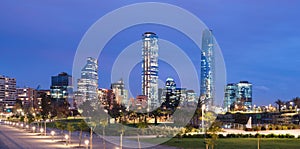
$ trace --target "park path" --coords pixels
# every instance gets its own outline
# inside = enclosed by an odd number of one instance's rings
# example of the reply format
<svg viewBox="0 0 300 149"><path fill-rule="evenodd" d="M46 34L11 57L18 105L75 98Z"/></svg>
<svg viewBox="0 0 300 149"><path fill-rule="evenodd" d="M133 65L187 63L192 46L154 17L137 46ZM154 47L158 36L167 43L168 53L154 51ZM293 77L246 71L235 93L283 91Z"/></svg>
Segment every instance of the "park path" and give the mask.
<svg viewBox="0 0 300 149"><path fill-rule="evenodd" d="M74 148L86 148L83 146L79 147L78 145L79 141L78 132L72 133L72 144L68 144L66 147L65 141L62 141L62 135L57 135L52 140L52 136L45 136L38 133L33 133L21 128L17 128L7 125L0 125L0 149L51 149ZM119 137L108 137L105 145L107 149L119 149ZM123 145L124 143L123 149L127 149L138 148L138 142L133 139L129 139L123 138ZM93 149L104 149L102 137L94 134L93 141ZM156 146L152 144L146 143L141 143L142 148L147 147L153 149L177 149L174 147L170 147L159 145ZM53 130L58 134L60 133L60 130L52 129L47 128L48 133ZM84 139L89 139L88 133L84 133ZM115 143L109 143L113 141ZM83 140L82 143L84 145Z"/></svg>

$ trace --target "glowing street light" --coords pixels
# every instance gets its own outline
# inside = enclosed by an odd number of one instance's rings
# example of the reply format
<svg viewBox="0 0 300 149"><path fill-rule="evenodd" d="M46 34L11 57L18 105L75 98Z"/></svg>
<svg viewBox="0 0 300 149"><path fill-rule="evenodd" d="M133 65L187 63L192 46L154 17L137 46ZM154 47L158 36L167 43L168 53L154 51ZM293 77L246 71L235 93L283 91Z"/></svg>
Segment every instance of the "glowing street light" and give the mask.
<svg viewBox="0 0 300 149"><path fill-rule="evenodd" d="M33 133L35 133L36 127L34 126L32 127Z"/></svg>
<svg viewBox="0 0 300 149"><path fill-rule="evenodd" d="M86 147L86 149L88 149L89 145L89 140L85 140L84 142Z"/></svg>
<svg viewBox="0 0 300 149"><path fill-rule="evenodd" d="M65 135L66 142L66 146L68 146L68 142L69 136L67 135Z"/></svg>
<svg viewBox="0 0 300 149"><path fill-rule="evenodd" d="M53 142L54 140L55 131L51 131L52 139Z"/></svg>
<svg viewBox="0 0 300 149"><path fill-rule="evenodd" d="M41 134L45 131L44 130L42 127L40 130Z"/></svg>

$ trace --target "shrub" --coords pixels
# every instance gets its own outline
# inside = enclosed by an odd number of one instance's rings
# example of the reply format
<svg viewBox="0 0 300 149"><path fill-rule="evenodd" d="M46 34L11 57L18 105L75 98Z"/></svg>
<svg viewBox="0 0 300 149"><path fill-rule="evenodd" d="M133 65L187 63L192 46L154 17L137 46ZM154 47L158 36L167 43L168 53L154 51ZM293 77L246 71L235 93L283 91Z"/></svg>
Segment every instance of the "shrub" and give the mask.
<svg viewBox="0 0 300 149"><path fill-rule="evenodd" d="M286 133L285 138L295 138L295 136L293 135L287 134Z"/></svg>
<svg viewBox="0 0 300 149"><path fill-rule="evenodd" d="M255 131L260 131L261 130L261 126L257 126L252 129Z"/></svg>
<svg viewBox="0 0 300 149"><path fill-rule="evenodd" d="M219 134L218 137L221 138L225 138L225 136L223 134Z"/></svg>
<svg viewBox="0 0 300 149"><path fill-rule="evenodd" d="M266 135L266 138L273 138L274 136L273 132L272 134L270 134Z"/></svg>
<svg viewBox="0 0 300 149"><path fill-rule="evenodd" d="M287 130L289 128L286 126L282 126L282 130Z"/></svg>
<svg viewBox="0 0 300 149"><path fill-rule="evenodd" d="M281 125L277 125L276 128L276 130L282 130L282 126Z"/></svg>
<svg viewBox="0 0 300 149"><path fill-rule="evenodd" d="M271 128L272 130L276 130L276 126L274 125L272 125Z"/></svg>

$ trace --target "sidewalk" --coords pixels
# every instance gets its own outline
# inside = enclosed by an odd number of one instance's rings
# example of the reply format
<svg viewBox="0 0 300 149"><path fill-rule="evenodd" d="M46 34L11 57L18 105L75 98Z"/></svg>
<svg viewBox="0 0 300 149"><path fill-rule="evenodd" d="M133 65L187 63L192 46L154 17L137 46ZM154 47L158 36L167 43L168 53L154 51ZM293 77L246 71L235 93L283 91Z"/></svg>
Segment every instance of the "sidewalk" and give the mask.
<svg viewBox="0 0 300 149"><path fill-rule="evenodd" d="M84 145L84 140L89 140L89 133L85 132L83 134L81 146L79 147L79 132L73 132L71 139L71 144L66 145L66 141L63 136L69 132L64 131L64 135L60 134L61 131L57 129L47 128L47 136L42 135L39 133L32 133L32 129L24 129L16 127L9 125L5 125L1 124L0 127L0 149L8 148L29 149L36 148L43 149L47 149L76 148L86 148L85 143ZM119 143L120 145L120 137L116 136L106 137L105 146L106 149L120 149ZM127 149L138 148L139 146L137 141L135 137L129 138L123 137L123 149ZM103 149L104 147L103 140L101 136L93 134L93 148L97 148ZM177 148L158 145L158 146L148 143L141 142L141 148L162 149L175 149ZM50 133L52 130L55 131L55 135L53 139Z"/></svg>

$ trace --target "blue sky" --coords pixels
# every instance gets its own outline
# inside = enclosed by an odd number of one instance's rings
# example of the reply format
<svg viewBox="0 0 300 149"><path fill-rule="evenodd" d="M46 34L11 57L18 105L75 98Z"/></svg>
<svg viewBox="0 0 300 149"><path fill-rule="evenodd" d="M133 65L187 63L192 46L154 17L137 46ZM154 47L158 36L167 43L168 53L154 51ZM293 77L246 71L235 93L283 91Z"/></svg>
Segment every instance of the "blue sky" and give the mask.
<svg viewBox="0 0 300 149"><path fill-rule="evenodd" d="M284 0L225 0L191 0L187 1L183 0L179 1L170 0L168 1L156 1L173 4L183 8L191 12L201 19L209 28L213 29L214 34L222 50L226 65L228 83L235 82L242 80L247 80L253 83L253 96L254 104L264 104L273 103L278 98L287 100L300 95L300 72L299 68L300 64L300 41L300 9L298 9L300 1L296 0L282 1ZM138 2L144 2L140 0L130 0L126 1L120 0L113 1L93 0L86 1L78 0L29 0L25 1L9 0L1 0L0 5L0 74L17 78L17 84L20 86L26 86L35 87L39 85L46 89L50 87L50 77L64 71L71 73L72 69L73 60L77 47L84 34L94 22L107 13L120 7ZM105 70L105 63L101 62L99 65L100 87L109 87L109 74ZM125 45L140 38L140 34L132 33L133 39L128 39Z"/></svg>

